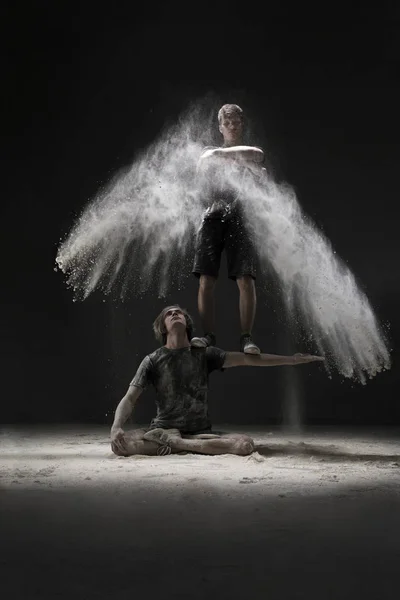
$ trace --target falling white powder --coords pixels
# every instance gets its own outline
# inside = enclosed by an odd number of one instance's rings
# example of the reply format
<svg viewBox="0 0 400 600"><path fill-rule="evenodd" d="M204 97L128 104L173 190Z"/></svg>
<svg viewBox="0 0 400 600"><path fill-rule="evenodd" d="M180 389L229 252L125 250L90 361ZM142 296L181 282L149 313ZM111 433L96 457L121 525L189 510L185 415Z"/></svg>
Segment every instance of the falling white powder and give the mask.
<svg viewBox="0 0 400 600"><path fill-rule="evenodd" d="M332 366L345 376L365 383L367 377L373 377L377 372L390 367L390 357L385 338L366 295L358 287L354 276L344 262L337 257L329 241L302 212L293 190L287 185L279 185L265 175L257 182L249 176L246 186L246 200L243 204L248 221L248 227L252 231L261 262L265 267L272 266L278 278L286 307L290 314L299 316L303 326L322 354L327 357L327 367Z"/></svg>
<svg viewBox="0 0 400 600"><path fill-rule="evenodd" d="M200 106L189 111L175 126L167 131L145 152L135 160L128 172L119 174L109 185L83 212L65 241L60 245L56 260L59 267L67 276L67 283L74 288L76 297L84 300L98 287L106 293L116 289L122 298L131 294L140 296L152 289L162 296L166 294L171 286L182 285L190 274L195 240L207 199L206 189L196 171L199 158L215 127L212 112L205 113ZM327 370L334 368L344 376L361 382L390 366L390 356L384 336L366 296L359 288L351 271L335 254L328 240L303 213L292 189L287 185L278 184L264 171L259 174L230 165L219 171L217 187L231 186L242 203L248 227L253 237L263 271L272 267L278 278L286 309L300 319L314 344L327 358Z"/></svg>
<svg viewBox="0 0 400 600"><path fill-rule="evenodd" d="M140 295L153 288L162 296L166 294L171 283L184 280L190 273L190 258L203 207L199 201L196 186L196 165L205 143L202 139L210 128L204 126L204 116L200 119L199 110L193 109L175 127L168 130L134 162L128 172L119 174L85 209L68 236L58 250L56 261L61 270L67 274L67 283L74 288L76 298L85 299L98 287L107 293L116 288L122 298L131 294Z"/></svg>

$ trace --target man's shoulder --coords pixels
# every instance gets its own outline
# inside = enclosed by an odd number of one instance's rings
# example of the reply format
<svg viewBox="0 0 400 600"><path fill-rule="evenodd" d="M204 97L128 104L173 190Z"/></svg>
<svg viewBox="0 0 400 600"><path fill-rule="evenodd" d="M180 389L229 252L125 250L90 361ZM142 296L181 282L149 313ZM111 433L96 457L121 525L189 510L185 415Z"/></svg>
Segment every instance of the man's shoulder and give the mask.
<svg viewBox="0 0 400 600"><path fill-rule="evenodd" d="M227 354L227 351L215 346L209 346L206 350L206 357L208 368L210 372L216 370L224 370L224 366Z"/></svg>
<svg viewBox="0 0 400 600"><path fill-rule="evenodd" d="M202 156L207 152L212 151L210 150L215 150L221 147L217 146L214 146L210 145L208 146L203 147L201 152L201 156Z"/></svg>
<svg viewBox="0 0 400 600"><path fill-rule="evenodd" d="M159 361L159 360L163 354L163 348L161 347L154 351L144 356L141 361L141 367L144 368L150 369L154 367Z"/></svg>

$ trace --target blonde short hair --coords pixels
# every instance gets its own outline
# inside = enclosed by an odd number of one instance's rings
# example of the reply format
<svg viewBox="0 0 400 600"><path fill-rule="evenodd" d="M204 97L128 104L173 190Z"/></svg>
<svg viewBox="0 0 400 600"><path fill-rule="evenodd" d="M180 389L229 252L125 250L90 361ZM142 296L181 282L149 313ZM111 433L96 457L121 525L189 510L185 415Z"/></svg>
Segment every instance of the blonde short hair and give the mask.
<svg viewBox="0 0 400 600"><path fill-rule="evenodd" d="M235 104L225 104L219 109L218 116L218 121L220 125L224 117L227 116L234 114L238 116L243 120L243 111L239 105Z"/></svg>

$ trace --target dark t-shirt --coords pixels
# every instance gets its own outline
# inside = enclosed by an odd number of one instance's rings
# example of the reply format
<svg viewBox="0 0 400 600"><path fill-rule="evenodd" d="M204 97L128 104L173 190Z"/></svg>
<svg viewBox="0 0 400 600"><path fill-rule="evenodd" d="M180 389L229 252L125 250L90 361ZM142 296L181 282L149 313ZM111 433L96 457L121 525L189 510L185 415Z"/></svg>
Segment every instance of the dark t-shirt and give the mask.
<svg viewBox="0 0 400 600"><path fill-rule="evenodd" d="M168 349L164 346L144 358L130 384L145 389L150 383L155 387L157 394L156 402L157 408L157 416L151 421L150 430L157 427L166 428L177 428L182 432L189 433L205 430L211 427L208 411L208 377L210 372L223 368L226 352L216 347Z"/></svg>

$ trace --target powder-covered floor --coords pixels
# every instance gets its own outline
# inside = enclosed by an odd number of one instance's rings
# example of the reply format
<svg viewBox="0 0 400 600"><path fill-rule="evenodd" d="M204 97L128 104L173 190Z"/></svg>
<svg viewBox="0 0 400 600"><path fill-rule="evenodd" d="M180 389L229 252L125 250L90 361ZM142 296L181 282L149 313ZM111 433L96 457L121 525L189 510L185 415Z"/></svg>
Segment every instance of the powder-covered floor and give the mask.
<svg viewBox="0 0 400 600"><path fill-rule="evenodd" d="M109 444L109 428L103 426L39 427L3 426L0 439L1 586L7 600L55 598L129 600L139 596L166 598L206 598L297 599L380 600L397 598L400 566L400 429L348 429L312 428L294 436L275 428L217 426L227 431L242 431L254 436L258 450L250 457L182 455L122 458L112 455Z"/></svg>

